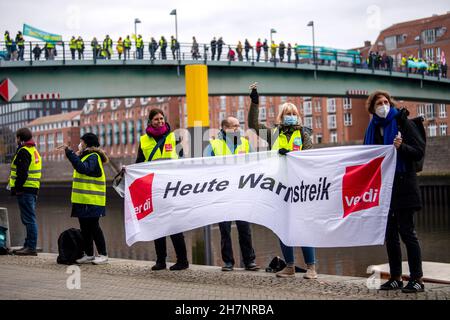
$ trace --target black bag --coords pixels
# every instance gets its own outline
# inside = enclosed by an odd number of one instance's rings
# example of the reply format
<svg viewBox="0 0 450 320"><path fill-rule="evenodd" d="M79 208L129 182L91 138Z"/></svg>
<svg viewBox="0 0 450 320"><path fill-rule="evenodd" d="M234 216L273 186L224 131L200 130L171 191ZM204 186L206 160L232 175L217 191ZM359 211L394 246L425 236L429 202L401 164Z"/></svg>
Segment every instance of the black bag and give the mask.
<svg viewBox="0 0 450 320"><path fill-rule="evenodd" d="M64 264L68 265L75 264L77 259L81 258L83 255L83 240L81 230L73 228L71 228L61 233L58 239L58 248L59 254L57 258L57 264Z"/></svg>
<svg viewBox="0 0 450 320"><path fill-rule="evenodd" d="M417 129L420 135L421 141L418 142L423 145L424 152L425 154L426 140L426 134L425 129L423 124L424 118L421 116L420 116L410 119ZM421 160L417 161L414 162L416 172L419 172L423 170L423 167L425 155L424 155Z"/></svg>
<svg viewBox="0 0 450 320"><path fill-rule="evenodd" d="M286 267L286 262L278 256L275 256L271 261L265 271L267 272L271 272L275 273L279 271L280 271Z"/></svg>

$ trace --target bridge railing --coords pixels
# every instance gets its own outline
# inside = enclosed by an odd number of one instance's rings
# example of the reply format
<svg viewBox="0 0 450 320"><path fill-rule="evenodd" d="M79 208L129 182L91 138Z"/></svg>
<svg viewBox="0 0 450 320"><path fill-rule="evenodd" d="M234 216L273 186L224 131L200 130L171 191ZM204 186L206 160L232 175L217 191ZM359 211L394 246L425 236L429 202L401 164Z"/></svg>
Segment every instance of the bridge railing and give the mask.
<svg viewBox="0 0 450 320"><path fill-rule="evenodd" d="M161 47L158 40L156 51L150 42L143 42L143 49L138 49L134 40L129 51L124 48L120 52L117 42L112 42L112 46L108 49L103 46L103 41L99 41L96 47L89 41L83 41L84 46L82 50L71 48L69 41L58 43L52 48L47 48L46 43L41 41L26 41L22 50L16 45L14 50L3 41L0 45L0 60L13 61L29 61L31 65L35 60L54 60L60 61L85 60L95 61L102 60L146 60L205 61L227 61L231 64L235 62L245 62L253 65L257 63L268 63L276 65L284 64L328 66L337 70L341 67L353 68L355 71L359 69L384 70L390 72L419 73L425 75L440 77L447 74L442 74L440 70L422 70L407 68L397 59L392 59L389 63L376 65L373 61L371 65L358 54L337 51L331 52L313 52L309 48L297 50L293 47L281 50L278 46L274 53L270 47L265 51L262 47L259 54L255 47L251 47L246 50L244 45L240 46L224 44L220 47L212 48L210 44L200 43L196 45L192 43L179 43L178 47L172 48L169 40L165 49ZM42 51L38 59L34 53L37 45Z"/></svg>

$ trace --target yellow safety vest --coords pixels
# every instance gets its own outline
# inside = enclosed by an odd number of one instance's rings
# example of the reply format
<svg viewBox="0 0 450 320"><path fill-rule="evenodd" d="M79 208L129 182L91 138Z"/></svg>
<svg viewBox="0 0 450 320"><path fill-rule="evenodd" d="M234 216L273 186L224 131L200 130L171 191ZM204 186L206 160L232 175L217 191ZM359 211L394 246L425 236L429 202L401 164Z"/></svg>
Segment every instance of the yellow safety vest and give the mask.
<svg viewBox="0 0 450 320"><path fill-rule="evenodd" d="M96 153L90 153L82 158L81 161L84 162L88 157L92 156L96 156L102 173L101 177L94 177L82 174L74 170L73 174L73 178L71 200L72 203L85 204L100 206L105 206L106 202L106 177L104 171L103 166L100 155Z"/></svg>
<svg viewBox="0 0 450 320"><path fill-rule="evenodd" d="M288 142L286 135L282 132L281 131L273 144L272 149L273 150L278 150L283 148L288 150L291 151L297 151L302 150L303 146L301 134L300 130L295 130L292 134L290 139ZM276 130L278 130L276 127L273 132L275 133Z"/></svg>
<svg viewBox="0 0 450 320"><path fill-rule="evenodd" d="M11 166L11 170L9 182L9 186L12 188L15 187L15 183L17 176L17 167L14 163L18 153L21 149L25 149L31 156L31 162L28 169L28 176L23 186L27 187L40 189L40 183L42 166L42 162L41 157L39 153L35 147L24 146L20 148L14 157Z"/></svg>
<svg viewBox="0 0 450 320"><path fill-rule="evenodd" d="M137 38L136 43L136 48L142 48L143 46L143 39L141 38Z"/></svg>
<svg viewBox="0 0 450 320"><path fill-rule="evenodd" d="M124 47L127 48L131 48L131 40L129 38L125 38L124 41Z"/></svg>
<svg viewBox="0 0 450 320"><path fill-rule="evenodd" d="M117 42L117 46L116 48L118 53L121 54L123 51L123 47L124 49L123 45L123 41L121 40Z"/></svg>
<svg viewBox="0 0 450 320"><path fill-rule="evenodd" d="M76 49L77 47L77 40L75 39L71 39L69 45L70 49Z"/></svg>
<svg viewBox="0 0 450 320"><path fill-rule="evenodd" d="M160 159L178 159L178 156L176 152L176 142L174 132L170 132L167 136L163 146L163 152L158 148L154 154L151 160L152 161ZM155 139L146 134L140 137L140 145L144 155L146 162L155 147L156 147L157 143Z"/></svg>
<svg viewBox="0 0 450 320"><path fill-rule="evenodd" d="M81 50L83 48L84 44L83 40L81 39L76 41L76 45L77 49Z"/></svg>
<svg viewBox="0 0 450 320"><path fill-rule="evenodd" d="M210 141L211 146L213 151L216 156L228 155L232 155L233 154L224 139L215 139ZM246 154L250 152L250 147L249 142L246 138L242 137L241 138L241 144L237 145L236 150L235 148L234 154Z"/></svg>
<svg viewBox="0 0 450 320"><path fill-rule="evenodd" d="M50 42L45 43L47 44L47 48L50 49L55 48L55 47L54 43Z"/></svg>
<svg viewBox="0 0 450 320"><path fill-rule="evenodd" d="M4 38L6 45L10 46L12 45L12 41L9 35L5 34L4 37Z"/></svg>

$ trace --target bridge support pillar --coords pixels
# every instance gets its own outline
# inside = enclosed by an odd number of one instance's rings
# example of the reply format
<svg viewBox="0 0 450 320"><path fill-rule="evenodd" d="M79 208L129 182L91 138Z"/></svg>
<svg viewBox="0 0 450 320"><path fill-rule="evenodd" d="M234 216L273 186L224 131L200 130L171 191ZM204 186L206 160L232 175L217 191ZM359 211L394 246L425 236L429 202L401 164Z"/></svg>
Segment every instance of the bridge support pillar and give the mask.
<svg viewBox="0 0 450 320"><path fill-rule="evenodd" d="M186 95L187 111L187 124L190 137L190 157L203 157L203 151L209 142L208 132L209 126L208 86L208 71L206 65L186 65L185 70ZM211 240L211 226L204 227L205 260L205 264L212 266L213 262Z"/></svg>

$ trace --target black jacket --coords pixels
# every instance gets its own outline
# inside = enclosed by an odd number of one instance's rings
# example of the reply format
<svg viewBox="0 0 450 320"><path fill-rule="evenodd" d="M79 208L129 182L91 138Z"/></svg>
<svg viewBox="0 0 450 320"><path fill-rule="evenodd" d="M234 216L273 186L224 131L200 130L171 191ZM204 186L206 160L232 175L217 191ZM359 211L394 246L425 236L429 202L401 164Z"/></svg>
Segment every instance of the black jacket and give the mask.
<svg viewBox="0 0 450 320"><path fill-rule="evenodd" d="M394 178L391 202L391 209L413 208L419 210L422 206L421 201L420 190L418 185L415 162L421 160L425 154L425 144L415 124L406 117L410 114L406 109L400 109L397 118L398 129L401 133L402 139L402 143L400 147L397 151L405 163L406 172L396 172ZM383 144L383 138L378 127L375 130L375 144Z"/></svg>

